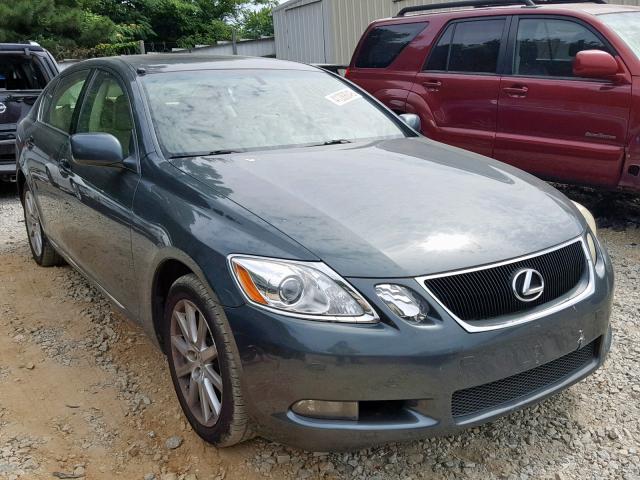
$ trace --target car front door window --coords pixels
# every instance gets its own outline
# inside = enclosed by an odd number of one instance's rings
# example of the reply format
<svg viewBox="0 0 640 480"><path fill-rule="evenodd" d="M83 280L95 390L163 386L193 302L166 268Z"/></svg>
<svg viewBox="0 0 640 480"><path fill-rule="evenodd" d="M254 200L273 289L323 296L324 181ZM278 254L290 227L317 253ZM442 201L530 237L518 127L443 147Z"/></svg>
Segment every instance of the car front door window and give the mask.
<svg viewBox="0 0 640 480"><path fill-rule="evenodd" d="M515 75L569 78L573 77L573 61L578 52L585 50L598 50L609 51L605 44L593 33L582 25L572 21L555 19L521 19L518 26L513 71Z"/></svg>
<svg viewBox="0 0 640 480"><path fill-rule="evenodd" d="M133 123L131 115L129 100L120 83L113 75L101 71L96 76L86 96L85 101L78 120L77 133L109 133L118 139L122 147L125 157L131 155L133 148Z"/></svg>

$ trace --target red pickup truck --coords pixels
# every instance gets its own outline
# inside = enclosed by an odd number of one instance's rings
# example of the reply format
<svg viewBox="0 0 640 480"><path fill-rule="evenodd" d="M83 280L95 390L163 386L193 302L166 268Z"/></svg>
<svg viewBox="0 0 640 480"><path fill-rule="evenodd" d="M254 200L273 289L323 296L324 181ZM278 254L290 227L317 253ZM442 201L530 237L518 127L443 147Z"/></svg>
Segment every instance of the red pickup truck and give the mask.
<svg viewBox="0 0 640 480"><path fill-rule="evenodd" d="M412 113L420 116L422 132L430 138L501 160L549 180L613 189L618 188L640 192L640 8L592 2L566 4L558 0L536 3L532 0L498 1L469 0L459 2L405 8L394 18L375 21L366 30L355 52L346 76L399 114Z"/></svg>

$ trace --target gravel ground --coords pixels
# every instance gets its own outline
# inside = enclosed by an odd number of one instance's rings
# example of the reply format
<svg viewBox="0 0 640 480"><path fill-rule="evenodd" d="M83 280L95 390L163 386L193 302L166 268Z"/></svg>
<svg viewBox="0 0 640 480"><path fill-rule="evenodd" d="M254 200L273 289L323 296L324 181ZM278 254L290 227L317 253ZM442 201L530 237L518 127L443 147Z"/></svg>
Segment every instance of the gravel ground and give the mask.
<svg viewBox="0 0 640 480"><path fill-rule="evenodd" d="M617 283L613 317L614 347L604 368L581 383L539 405L455 436L386 446L350 453L309 453L257 439L231 449L218 450L202 442L189 428L180 413L163 359L138 328L114 313L105 299L69 267L40 269L30 260L20 205L11 186L0 185L0 478L118 478L156 480L340 478L359 479L513 478L522 479L640 479L640 288L640 201L632 195L602 194L585 189L563 188L565 193L594 210L616 269Z"/></svg>

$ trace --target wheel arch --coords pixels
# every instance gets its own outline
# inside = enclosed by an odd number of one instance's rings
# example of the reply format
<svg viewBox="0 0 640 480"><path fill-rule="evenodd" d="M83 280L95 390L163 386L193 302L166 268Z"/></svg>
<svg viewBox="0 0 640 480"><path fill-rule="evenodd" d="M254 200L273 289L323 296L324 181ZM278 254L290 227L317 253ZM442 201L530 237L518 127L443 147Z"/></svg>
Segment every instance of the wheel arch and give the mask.
<svg viewBox="0 0 640 480"><path fill-rule="evenodd" d="M147 319L146 323L148 332L158 343L163 352L165 347L162 335L162 324L164 317L164 308L170 288L177 279L185 275L194 274L214 298L219 298L218 289L224 289L224 283L221 279L209 278L196 261L183 251L171 247L163 249L156 255L156 259L151 270L151 283L147 289L148 295L144 302L148 312L141 312L143 319ZM226 305L223 300L221 304Z"/></svg>

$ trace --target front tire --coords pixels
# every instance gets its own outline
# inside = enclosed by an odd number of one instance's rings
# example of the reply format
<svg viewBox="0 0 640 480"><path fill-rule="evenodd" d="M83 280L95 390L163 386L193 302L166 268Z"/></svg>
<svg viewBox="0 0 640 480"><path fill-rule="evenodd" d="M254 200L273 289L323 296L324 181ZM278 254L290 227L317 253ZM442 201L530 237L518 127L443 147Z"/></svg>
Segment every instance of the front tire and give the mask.
<svg viewBox="0 0 640 480"><path fill-rule="evenodd" d="M33 258L37 264L43 267L49 267L63 264L64 260L55 250L47 238L43 231L38 210L36 205L35 198L29 187L25 184L23 196L23 204L24 218L30 247Z"/></svg>
<svg viewBox="0 0 640 480"><path fill-rule="evenodd" d="M172 380L181 406L189 422L198 435L208 442L220 447L232 446L251 437L250 425L240 387L240 362L236 352L233 337L225 314L216 297L212 296L196 276L191 274L179 278L170 289L165 308L163 337L165 341L167 357Z"/></svg>

